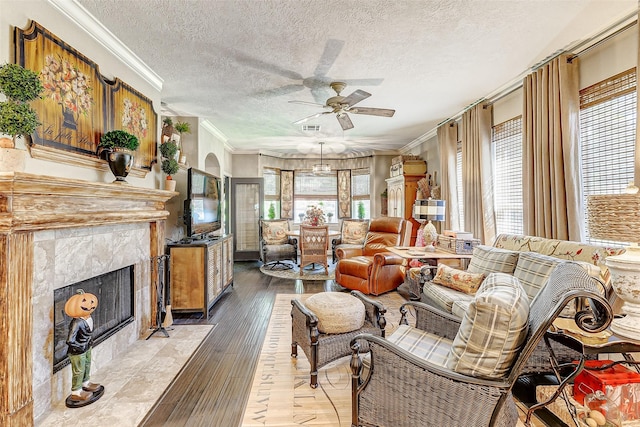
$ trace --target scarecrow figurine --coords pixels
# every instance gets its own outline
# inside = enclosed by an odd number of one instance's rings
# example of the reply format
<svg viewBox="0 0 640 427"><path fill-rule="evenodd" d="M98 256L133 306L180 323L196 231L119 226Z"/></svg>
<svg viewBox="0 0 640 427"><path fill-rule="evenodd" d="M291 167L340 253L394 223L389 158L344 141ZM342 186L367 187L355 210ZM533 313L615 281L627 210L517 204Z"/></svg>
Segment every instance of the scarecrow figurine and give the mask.
<svg viewBox="0 0 640 427"><path fill-rule="evenodd" d="M64 308L66 314L72 318L67 339L68 353L71 362L72 374L72 382L71 393L66 400L66 406L72 408L85 406L98 400L104 394L104 386L90 382L91 356L93 321L91 315L96 309L98 301L96 296L79 289L77 293L68 299Z"/></svg>

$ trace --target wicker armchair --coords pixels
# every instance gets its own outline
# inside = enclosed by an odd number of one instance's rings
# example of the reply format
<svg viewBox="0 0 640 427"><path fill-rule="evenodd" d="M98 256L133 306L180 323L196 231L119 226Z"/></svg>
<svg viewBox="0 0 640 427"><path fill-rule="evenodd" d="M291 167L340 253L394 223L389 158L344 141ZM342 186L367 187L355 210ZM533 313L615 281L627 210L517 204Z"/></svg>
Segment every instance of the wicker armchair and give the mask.
<svg viewBox="0 0 640 427"><path fill-rule="evenodd" d="M367 297L359 291L351 291L351 295L360 299L365 304L365 321L362 328L348 333L338 334L323 334L318 331L318 319L316 315L305 307L298 299L291 299L292 309L292 338L291 357L297 357L297 347L300 346L310 363L310 388L317 388L317 377L319 368L333 361L350 354L350 341L358 334L365 333L384 338L385 334L386 321L385 317L386 309L382 304Z"/></svg>
<svg viewBox="0 0 640 427"><path fill-rule="evenodd" d="M366 334L355 337L352 343L352 425L401 426L433 425L442 426L515 426L519 417L512 396L512 389L529 357L553 322L567 304L574 299L583 297L589 299L589 310L578 313L575 318L580 327L591 332L601 331L608 326L613 316L610 304L600 294L597 286L581 267L573 263L566 263L554 270L547 285L530 306L528 318L528 332L523 345L510 365L506 375L490 379L466 375L450 369L427 358L419 357L393 343L395 333L385 339ZM451 344L458 334L459 319L437 308L418 302L408 302L401 309L406 324L406 306L412 306L416 313L415 327L409 329L426 332L433 339ZM368 346L370 352L363 356L361 352L363 345ZM363 370L363 357L366 362Z"/></svg>

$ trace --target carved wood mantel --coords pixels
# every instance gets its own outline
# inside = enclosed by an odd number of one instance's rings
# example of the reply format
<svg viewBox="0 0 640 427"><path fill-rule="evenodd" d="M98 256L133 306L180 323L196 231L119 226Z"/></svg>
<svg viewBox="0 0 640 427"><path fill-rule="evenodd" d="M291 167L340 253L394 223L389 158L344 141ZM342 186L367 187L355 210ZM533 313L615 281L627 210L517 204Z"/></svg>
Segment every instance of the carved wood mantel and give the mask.
<svg viewBox="0 0 640 427"><path fill-rule="evenodd" d="M32 298L33 290L33 235L35 231L76 227L87 227L114 224L147 222L150 226L150 255L155 256L164 253L164 223L169 214L165 209L165 203L178 193L129 185L100 183L16 172L0 174L0 426L27 426L33 424L33 360L31 338L33 326ZM152 284L155 279L153 270L151 276Z"/></svg>

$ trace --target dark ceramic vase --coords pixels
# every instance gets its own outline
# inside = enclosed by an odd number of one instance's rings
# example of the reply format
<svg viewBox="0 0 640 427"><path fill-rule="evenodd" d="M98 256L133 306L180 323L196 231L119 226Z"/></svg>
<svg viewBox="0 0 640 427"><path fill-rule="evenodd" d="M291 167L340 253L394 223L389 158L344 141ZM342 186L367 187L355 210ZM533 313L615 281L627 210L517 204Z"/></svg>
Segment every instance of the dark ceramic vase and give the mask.
<svg viewBox="0 0 640 427"><path fill-rule="evenodd" d="M125 179L133 165L134 158L133 153L129 150L120 148L116 148L112 150L106 150L101 153L101 157L107 161L111 171L116 178L115 183L128 183Z"/></svg>

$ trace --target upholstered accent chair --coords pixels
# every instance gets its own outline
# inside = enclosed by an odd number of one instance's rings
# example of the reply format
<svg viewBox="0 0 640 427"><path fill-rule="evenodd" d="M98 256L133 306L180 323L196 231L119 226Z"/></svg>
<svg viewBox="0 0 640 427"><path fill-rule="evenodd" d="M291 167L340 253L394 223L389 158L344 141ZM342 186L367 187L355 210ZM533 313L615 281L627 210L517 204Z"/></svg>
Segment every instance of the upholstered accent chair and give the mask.
<svg viewBox="0 0 640 427"><path fill-rule="evenodd" d="M341 248L337 250L339 260L336 266L335 275L336 283L348 289L361 291L366 294L379 295L397 288L404 281L406 260L385 250L389 246L409 246L412 228L412 223L400 217L381 217L372 220L362 248Z"/></svg>
<svg viewBox="0 0 640 427"><path fill-rule="evenodd" d="M272 269L277 268L291 269L297 262L297 254L298 250L296 238L292 238L286 234L290 231L289 220L260 220L260 258L263 263ZM292 260L293 264L284 262Z"/></svg>
<svg viewBox="0 0 640 427"><path fill-rule="evenodd" d="M512 397L512 390L528 361L548 330L567 304L575 299L586 298L589 302L587 308L576 315L575 321L585 332L600 332L610 324L613 314L610 304L601 294L599 283L577 263L567 262L560 265L552 272L548 283L531 304L517 278L504 273L491 273L480 287L462 319L433 306L418 302L408 302L402 308L401 326L385 339L371 335L358 335L352 341L352 426L368 425L393 426L445 425L450 426L515 426L518 420L518 411ZM416 314L409 326L406 306L411 306ZM360 353L364 345L368 353Z"/></svg>
<svg viewBox="0 0 640 427"><path fill-rule="evenodd" d="M328 245L328 226L318 226L300 225L300 239L299 243L300 249L300 273L304 275L304 267L308 265L317 263L324 266L325 272L328 276L328 261L327 257Z"/></svg>
<svg viewBox="0 0 640 427"><path fill-rule="evenodd" d="M336 250L340 248L362 248L369 228L369 220L359 219L342 219L341 234L339 237L332 239L332 262L335 263L338 261Z"/></svg>

